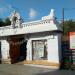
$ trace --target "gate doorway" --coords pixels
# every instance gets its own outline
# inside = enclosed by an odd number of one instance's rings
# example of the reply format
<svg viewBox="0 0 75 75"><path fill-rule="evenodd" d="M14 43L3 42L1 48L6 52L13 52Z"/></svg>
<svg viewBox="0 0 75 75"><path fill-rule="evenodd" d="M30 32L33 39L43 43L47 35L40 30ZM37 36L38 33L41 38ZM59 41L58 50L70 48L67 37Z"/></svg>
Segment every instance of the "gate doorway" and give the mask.
<svg viewBox="0 0 75 75"><path fill-rule="evenodd" d="M26 54L27 50L26 45L27 45L27 41L23 41L22 45L21 43L20 46L20 52L19 59L17 60L21 61L26 60ZM25 39L23 38L21 38L20 41Z"/></svg>
<svg viewBox="0 0 75 75"><path fill-rule="evenodd" d="M14 63L16 63L22 61L26 59L26 49L27 51L26 46L27 42L25 40L24 42L24 37L20 38L22 37L11 37L10 50L10 57L12 65Z"/></svg>

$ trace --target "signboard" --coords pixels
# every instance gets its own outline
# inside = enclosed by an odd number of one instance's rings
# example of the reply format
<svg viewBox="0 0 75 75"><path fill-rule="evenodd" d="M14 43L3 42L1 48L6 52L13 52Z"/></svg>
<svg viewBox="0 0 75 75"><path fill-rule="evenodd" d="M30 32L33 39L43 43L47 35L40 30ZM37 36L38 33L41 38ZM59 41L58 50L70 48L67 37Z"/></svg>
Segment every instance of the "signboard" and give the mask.
<svg viewBox="0 0 75 75"><path fill-rule="evenodd" d="M70 49L75 49L75 32L69 32L70 42Z"/></svg>

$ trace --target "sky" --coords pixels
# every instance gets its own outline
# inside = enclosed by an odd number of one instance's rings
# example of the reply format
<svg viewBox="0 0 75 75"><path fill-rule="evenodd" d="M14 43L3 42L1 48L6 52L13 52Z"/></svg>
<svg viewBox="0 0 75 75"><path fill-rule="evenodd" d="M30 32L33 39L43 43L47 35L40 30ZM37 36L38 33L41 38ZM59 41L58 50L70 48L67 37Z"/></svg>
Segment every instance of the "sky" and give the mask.
<svg viewBox="0 0 75 75"><path fill-rule="evenodd" d="M3 18L4 19L10 16L11 13L15 10L19 12L21 16L24 20L24 21L37 20L41 19L44 15L45 16L49 15L51 9L54 9L55 10L55 14L57 18L57 20L60 20L61 22L62 18L62 8L64 8L64 18L67 19L75 19L75 0L0 0L0 18Z"/></svg>

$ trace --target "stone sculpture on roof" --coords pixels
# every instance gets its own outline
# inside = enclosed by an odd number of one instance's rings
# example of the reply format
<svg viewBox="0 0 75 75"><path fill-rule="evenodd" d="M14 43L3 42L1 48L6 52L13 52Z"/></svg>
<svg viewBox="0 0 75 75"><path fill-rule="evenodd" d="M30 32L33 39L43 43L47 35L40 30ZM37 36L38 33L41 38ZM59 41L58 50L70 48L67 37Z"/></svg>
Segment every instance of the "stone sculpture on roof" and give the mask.
<svg viewBox="0 0 75 75"><path fill-rule="evenodd" d="M22 19L19 13L15 11L11 14L10 18L11 24L11 25L13 28L17 27L21 27Z"/></svg>
<svg viewBox="0 0 75 75"><path fill-rule="evenodd" d="M54 20L55 18L55 13L54 9L51 9L50 14L47 16L42 17L42 20L46 20L49 19Z"/></svg>

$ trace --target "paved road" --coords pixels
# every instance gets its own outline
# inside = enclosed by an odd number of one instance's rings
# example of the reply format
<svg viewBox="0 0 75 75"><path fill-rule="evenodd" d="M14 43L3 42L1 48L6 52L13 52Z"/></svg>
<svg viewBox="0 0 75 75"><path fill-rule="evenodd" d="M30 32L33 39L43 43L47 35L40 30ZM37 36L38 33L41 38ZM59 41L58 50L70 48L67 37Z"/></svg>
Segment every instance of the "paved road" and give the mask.
<svg viewBox="0 0 75 75"><path fill-rule="evenodd" d="M0 75L75 75L75 71L68 71L64 70L66 71L62 70L56 70L48 68L42 68L29 66L24 65L20 65L16 64L17 65L5 64L0 64Z"/></svg>

